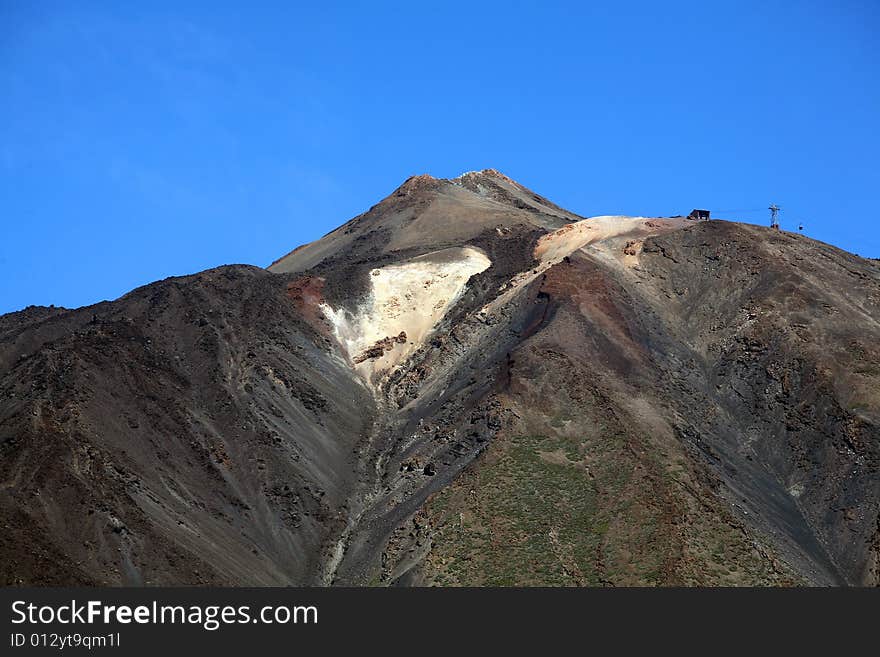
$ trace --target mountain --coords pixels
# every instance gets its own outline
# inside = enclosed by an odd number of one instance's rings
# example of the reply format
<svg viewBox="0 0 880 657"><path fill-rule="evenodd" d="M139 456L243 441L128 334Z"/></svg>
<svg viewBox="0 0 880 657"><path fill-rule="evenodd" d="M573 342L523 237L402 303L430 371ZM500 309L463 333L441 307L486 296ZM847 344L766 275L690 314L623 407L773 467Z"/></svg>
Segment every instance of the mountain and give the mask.
<svg viewBox="0 0 880 657"><path fill-rule="evenodd" d="M235 265L152 283L111 302L73 310L34 307L0 317L0 567L5 584L439 585L878 585L880 573L880 264L799 235L734 222L612 216L584 218L561 208L492 169L450 180L413 176L379 204L315 242L299 247L266 268Z"/></svg>

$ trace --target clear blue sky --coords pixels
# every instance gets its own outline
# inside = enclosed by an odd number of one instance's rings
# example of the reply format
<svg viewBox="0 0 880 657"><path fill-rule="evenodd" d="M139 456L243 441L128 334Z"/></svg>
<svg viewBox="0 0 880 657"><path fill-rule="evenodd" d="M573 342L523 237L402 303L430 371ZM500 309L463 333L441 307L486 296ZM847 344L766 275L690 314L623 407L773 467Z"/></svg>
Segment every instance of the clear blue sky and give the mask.
<svg viewBox="0 0 880 657"><path fill-rule="evenodd" d="M196 3L46 2L0 0L0 313L33 304L77 306L119 296L137 285L226 263L267 264L300 243L315 239L380 200L412 173L452 177L469 170L493 167L580 214L670 215L703 206L718 211L784 206L783 227L803 221L809 235L867 256L880 257L878 134L880 109L880 4L876 0L809 2L546 2L340 3L317 10L318 2ZM765 223L766 211L720 214Z"/></svg>

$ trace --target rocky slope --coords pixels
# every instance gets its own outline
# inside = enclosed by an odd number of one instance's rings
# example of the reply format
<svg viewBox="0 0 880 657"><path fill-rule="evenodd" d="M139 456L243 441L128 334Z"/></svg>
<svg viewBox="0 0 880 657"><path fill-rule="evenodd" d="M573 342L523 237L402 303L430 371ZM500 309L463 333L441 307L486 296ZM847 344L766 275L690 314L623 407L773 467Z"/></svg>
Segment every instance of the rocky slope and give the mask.
<svg viewBox="0 0 880 657"><path fill-rule="evenodd" d="M0 569L6 584L474 584L629 585L760 584L877 585L880 573L880 265L803 237L742 224L674 218L578 217L490 169L447 180L416 176L374 207L316 242L298 248L268 268L224 267L143 287L116 301L76 310L32 308L0 318Z"/></svg>

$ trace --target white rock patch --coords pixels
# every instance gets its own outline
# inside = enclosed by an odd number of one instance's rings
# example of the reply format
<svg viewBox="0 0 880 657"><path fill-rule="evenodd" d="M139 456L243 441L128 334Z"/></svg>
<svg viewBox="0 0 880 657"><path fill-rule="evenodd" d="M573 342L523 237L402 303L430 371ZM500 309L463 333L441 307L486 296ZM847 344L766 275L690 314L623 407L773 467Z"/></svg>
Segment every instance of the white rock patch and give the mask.
<svg viewBox="0 0 880 657"><path fill-rule="evenodd" d="M365 300L353 313L343 309L335 310L327 304L322 304L321 308L333 327L335 335L355 369L372 383L377 374L391 369L421 345L450 308L460 297L470 277L488 268L492 261L480 250L471 246L441 250L408 261L375 269L370 272L370 292Z"/></svg>

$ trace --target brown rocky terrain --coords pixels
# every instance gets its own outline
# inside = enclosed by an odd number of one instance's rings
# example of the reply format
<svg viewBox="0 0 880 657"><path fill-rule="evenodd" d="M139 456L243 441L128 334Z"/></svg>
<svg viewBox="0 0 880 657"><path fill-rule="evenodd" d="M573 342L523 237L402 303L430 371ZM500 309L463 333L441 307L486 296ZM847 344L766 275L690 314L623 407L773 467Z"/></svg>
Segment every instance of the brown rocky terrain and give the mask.
<svg viewBox="0 0 880 657"><path fill-rule="evenodd" d="M377 205L316 242L298 248L269 267L230 266L157 282L111 302L74 310L35 307L0 317L0 565L5 584L678 585L878 585L880 569L880 264L798 235L743 224L678 218L579 217L489 169L446 180L415 176Z"/></svg>

